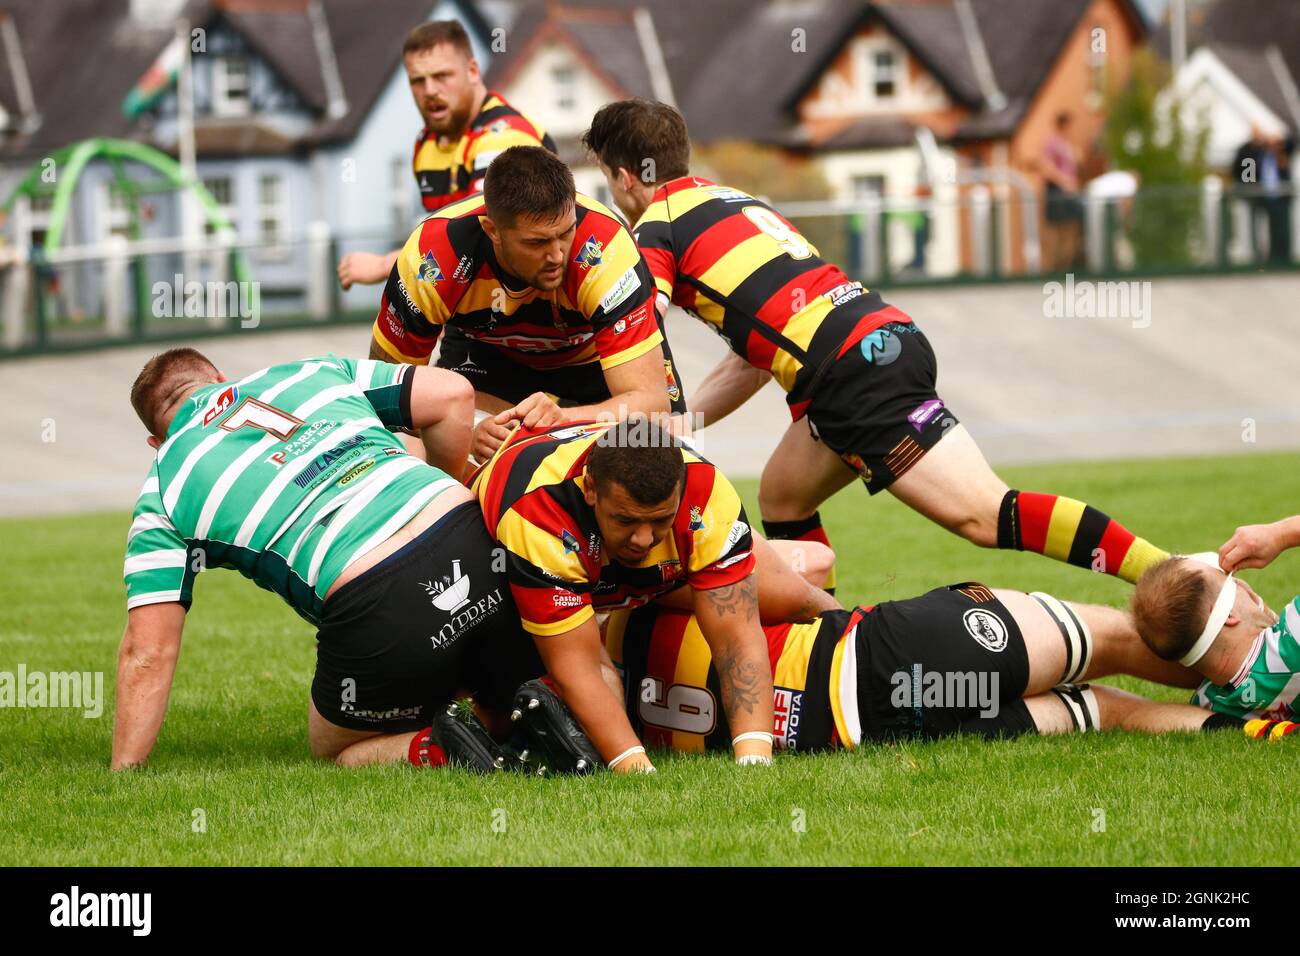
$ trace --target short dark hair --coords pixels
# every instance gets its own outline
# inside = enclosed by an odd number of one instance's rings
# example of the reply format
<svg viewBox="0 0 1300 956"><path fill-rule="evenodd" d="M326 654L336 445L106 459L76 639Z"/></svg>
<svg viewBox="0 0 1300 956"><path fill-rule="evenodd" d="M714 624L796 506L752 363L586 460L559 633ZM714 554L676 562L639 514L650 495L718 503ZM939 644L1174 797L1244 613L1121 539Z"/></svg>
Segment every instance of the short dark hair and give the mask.
<svg viewBox="0 0 1300 956"><path fill-rule="evenodd" d="M608 488L611 483L621 486L639 504L649 506L660 504L671 498L685 480L685 462L680 444L671 436L644 417L639 416L631 420L616 423L600 436L589 455L586 468L598 491Z"/></svg>
<svg viewBox="0 0 1300 956"><path fill-rule="evenodd" d="M197 350L187 347L178 347L157 354L145 364L132 385L130 399L136 413L151 435L161 438L163 435L159 418L163 402L179 388L192 382L205 380L216 381L218 371L213 363Z"/></svg>
<svg viewBox="0 0 1300 956"><path fill-rule="evenodd" d="M504 151L492 160L485 175L483 189L487 215L495 222L511 225L521 216L540 218L557 218L575 204L576 189L572 173L567 165L550 151L540 146L514 146Z"/></svg>
<svg viewBox="0 0 1300 956"><path fill-rule="evenodd" d="M420 52L444 44L448 44L460 50L468 58L473 58L474 54L468 34L462 24L456 20L427 21L416 26L407 34L402 49L403 58L409 53Z"/></svg>
<svg viewBox="0 0 1300 956"><path fill-rule="evenodd" d="M1210 613L1211 595L1205 576L1195 563L1185 558L1171 557L1151 566L1139 579L1132 596L1132 613L1135 626L1141 638L1151 651L1164 660L1177 661L1188 653L1206 625Z"/></svg>
<svg viewBox="0 0 1300 956"><path fill-rule="evenodd" d="M647 184L667 181L689 175L690 141L685 121L681 113L672 106L657 101L635 98L607 104L596 113L582 139L583 145L609 170L624 168Z"/></svg>

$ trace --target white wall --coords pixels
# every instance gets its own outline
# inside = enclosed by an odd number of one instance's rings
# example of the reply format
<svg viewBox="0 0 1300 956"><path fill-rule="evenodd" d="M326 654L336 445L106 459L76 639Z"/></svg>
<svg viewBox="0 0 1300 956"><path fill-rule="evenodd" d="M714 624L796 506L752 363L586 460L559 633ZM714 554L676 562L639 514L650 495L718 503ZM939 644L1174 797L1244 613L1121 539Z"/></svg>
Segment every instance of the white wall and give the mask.
<svg viewBox="0 0 1300 956"><path fill-rule="evenodd" d="M618 98L618 94L578 59L568 45L557 40L541 47L508 86L500 91L512 105L540 124L555 138L578 136L588 128L591 118L600 107ZM569 68L575 72L573 108L561 109L558 105L558 89L552 72L558 68Z"/></svg>

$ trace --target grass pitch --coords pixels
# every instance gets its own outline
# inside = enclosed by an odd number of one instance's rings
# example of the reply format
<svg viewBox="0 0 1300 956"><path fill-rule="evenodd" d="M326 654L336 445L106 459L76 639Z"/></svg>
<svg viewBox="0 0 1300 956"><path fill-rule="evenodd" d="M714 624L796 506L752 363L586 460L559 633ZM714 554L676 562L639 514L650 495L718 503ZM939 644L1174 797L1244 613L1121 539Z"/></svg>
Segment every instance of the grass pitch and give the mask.
<svg viewBox="0 0 1300 956"><path fill-rule="evenodd" d="M1140 864L1291 865L1300 841L1300 808L1289 797L1300 783L1300 743L1260 744L1234 734L1153 738L1115 734L984 743L972 740L868 747L853 753L782 758L772 770L735 768L726 757L658 756L655 778L488 779L402 767L348 771L311 761L306 752L305 700L313 664L312 631L275 598L226 571L200 577L164 731L147 770L119 776L108 772L116 650L125 618L121 569L128 514L0 522L0 671L103 671L106 702L98 720L62 709L0 709L0 865L230 864L495 865L564 864ZM1217 547L1239 525L1294 513L1299 454L1004 469L1012 486L1072 495L1110 513L1158 544L1183 551ZM892 500L850 487L822 510L839 555L841 600L876 602L963 580L1053 593L1064 598L1120 605L1129 586L1035 556L979 550L938 529ZM1277 608L1300 590L1300 553L1250 577L1257 590ZM1168 700L1185 700L1184 693L1122 679L1119 685ZM753 516L756 484L741 486Z"/></svg>

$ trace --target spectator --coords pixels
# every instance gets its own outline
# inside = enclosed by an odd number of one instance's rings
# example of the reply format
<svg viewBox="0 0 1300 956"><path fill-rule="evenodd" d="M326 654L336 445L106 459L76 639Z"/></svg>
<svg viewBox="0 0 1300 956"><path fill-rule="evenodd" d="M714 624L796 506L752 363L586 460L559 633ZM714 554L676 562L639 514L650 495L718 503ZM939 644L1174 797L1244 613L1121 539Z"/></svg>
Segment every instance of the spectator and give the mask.
<svg viewBox="0 0 1300 956"><path fill-rule="evenodd" d="M1072 116L1063 111L1056 118L1056 129L1043 144L1040 167L1046 181L1045 198L1047 224L1044 263L1047 271L1068 270L1074 266L1080 250L1082 225L1082 206L1079 196L1079 151L1069 138Z"/></svg>

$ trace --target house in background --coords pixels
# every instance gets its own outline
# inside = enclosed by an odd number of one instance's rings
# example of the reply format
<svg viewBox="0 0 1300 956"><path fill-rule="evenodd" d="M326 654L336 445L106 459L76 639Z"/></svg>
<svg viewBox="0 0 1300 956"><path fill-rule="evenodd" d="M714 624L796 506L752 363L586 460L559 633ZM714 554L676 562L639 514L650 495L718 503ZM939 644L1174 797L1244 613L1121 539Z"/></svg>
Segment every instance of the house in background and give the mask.
<svg viewBox="0 0 1300 956"><path fill-rule="evenodd" d="M713 0L684 7L679 0L519 0L516 24L537 24L519 32L531 37L494 60L488 82L550 129L563 132L562 155L577 166L580 181L595 189L594 171L575 143L599 103L632 95L671 99L686 117L696 144L738 139L805 155L816 161L837 199L864 200L871 195L911 199L924 184L934 191L930 272L949 275L974 268L981 246L967 212L972 190L988 189L996 205L999 262L1011 270L1026 267L1033 227L1024 222L1022 195L1042 196L1039 155L1059 112L1071 113L1073 142L1085 154L1093 150L1102 128L1104 93L1127 79L1133 52L1146 41L1147 25L1132 0Z"/></svg>
<svg viewBox="0 0 1300 956"><path fill-rule="evenodd" d="M341 237L338 254L355 249L383 250L403 241L422 214L410 164L412 147L422 122L411 99L399 51L406 31L425 19L458 18L465 24L481 61L488 61L491 30L478 5L464 0L25 0L0 0L0 49L18 49L22 66L6 56L0 67L0 200L41 159L71 142L98 136L137 140L177 155L177 104L174 88L137 119L124 116L123 99L173 39L175 18L183 14L202 39L192 56L197 174L232 220L252 276L262 284L262 310L304 313L317 263L310 262L308 236L313 223L327 224L330 236ZM89 166L77 189L64 245L93 244L124 231L131 215L126 198L110 189L107 164ZM144 198L140 212L142 236L178 236L180 205L175 193ZM95 269L67 269L64 295L93 313L100 293ZM342 297L343 308L374 308L378 295L374 287L360 287ZM150 279L171 279L180 257L156 256L149 259ZM49 209L36 207L31 216L39 233ZM24 110L23 72L35 100Z"/></svg>

